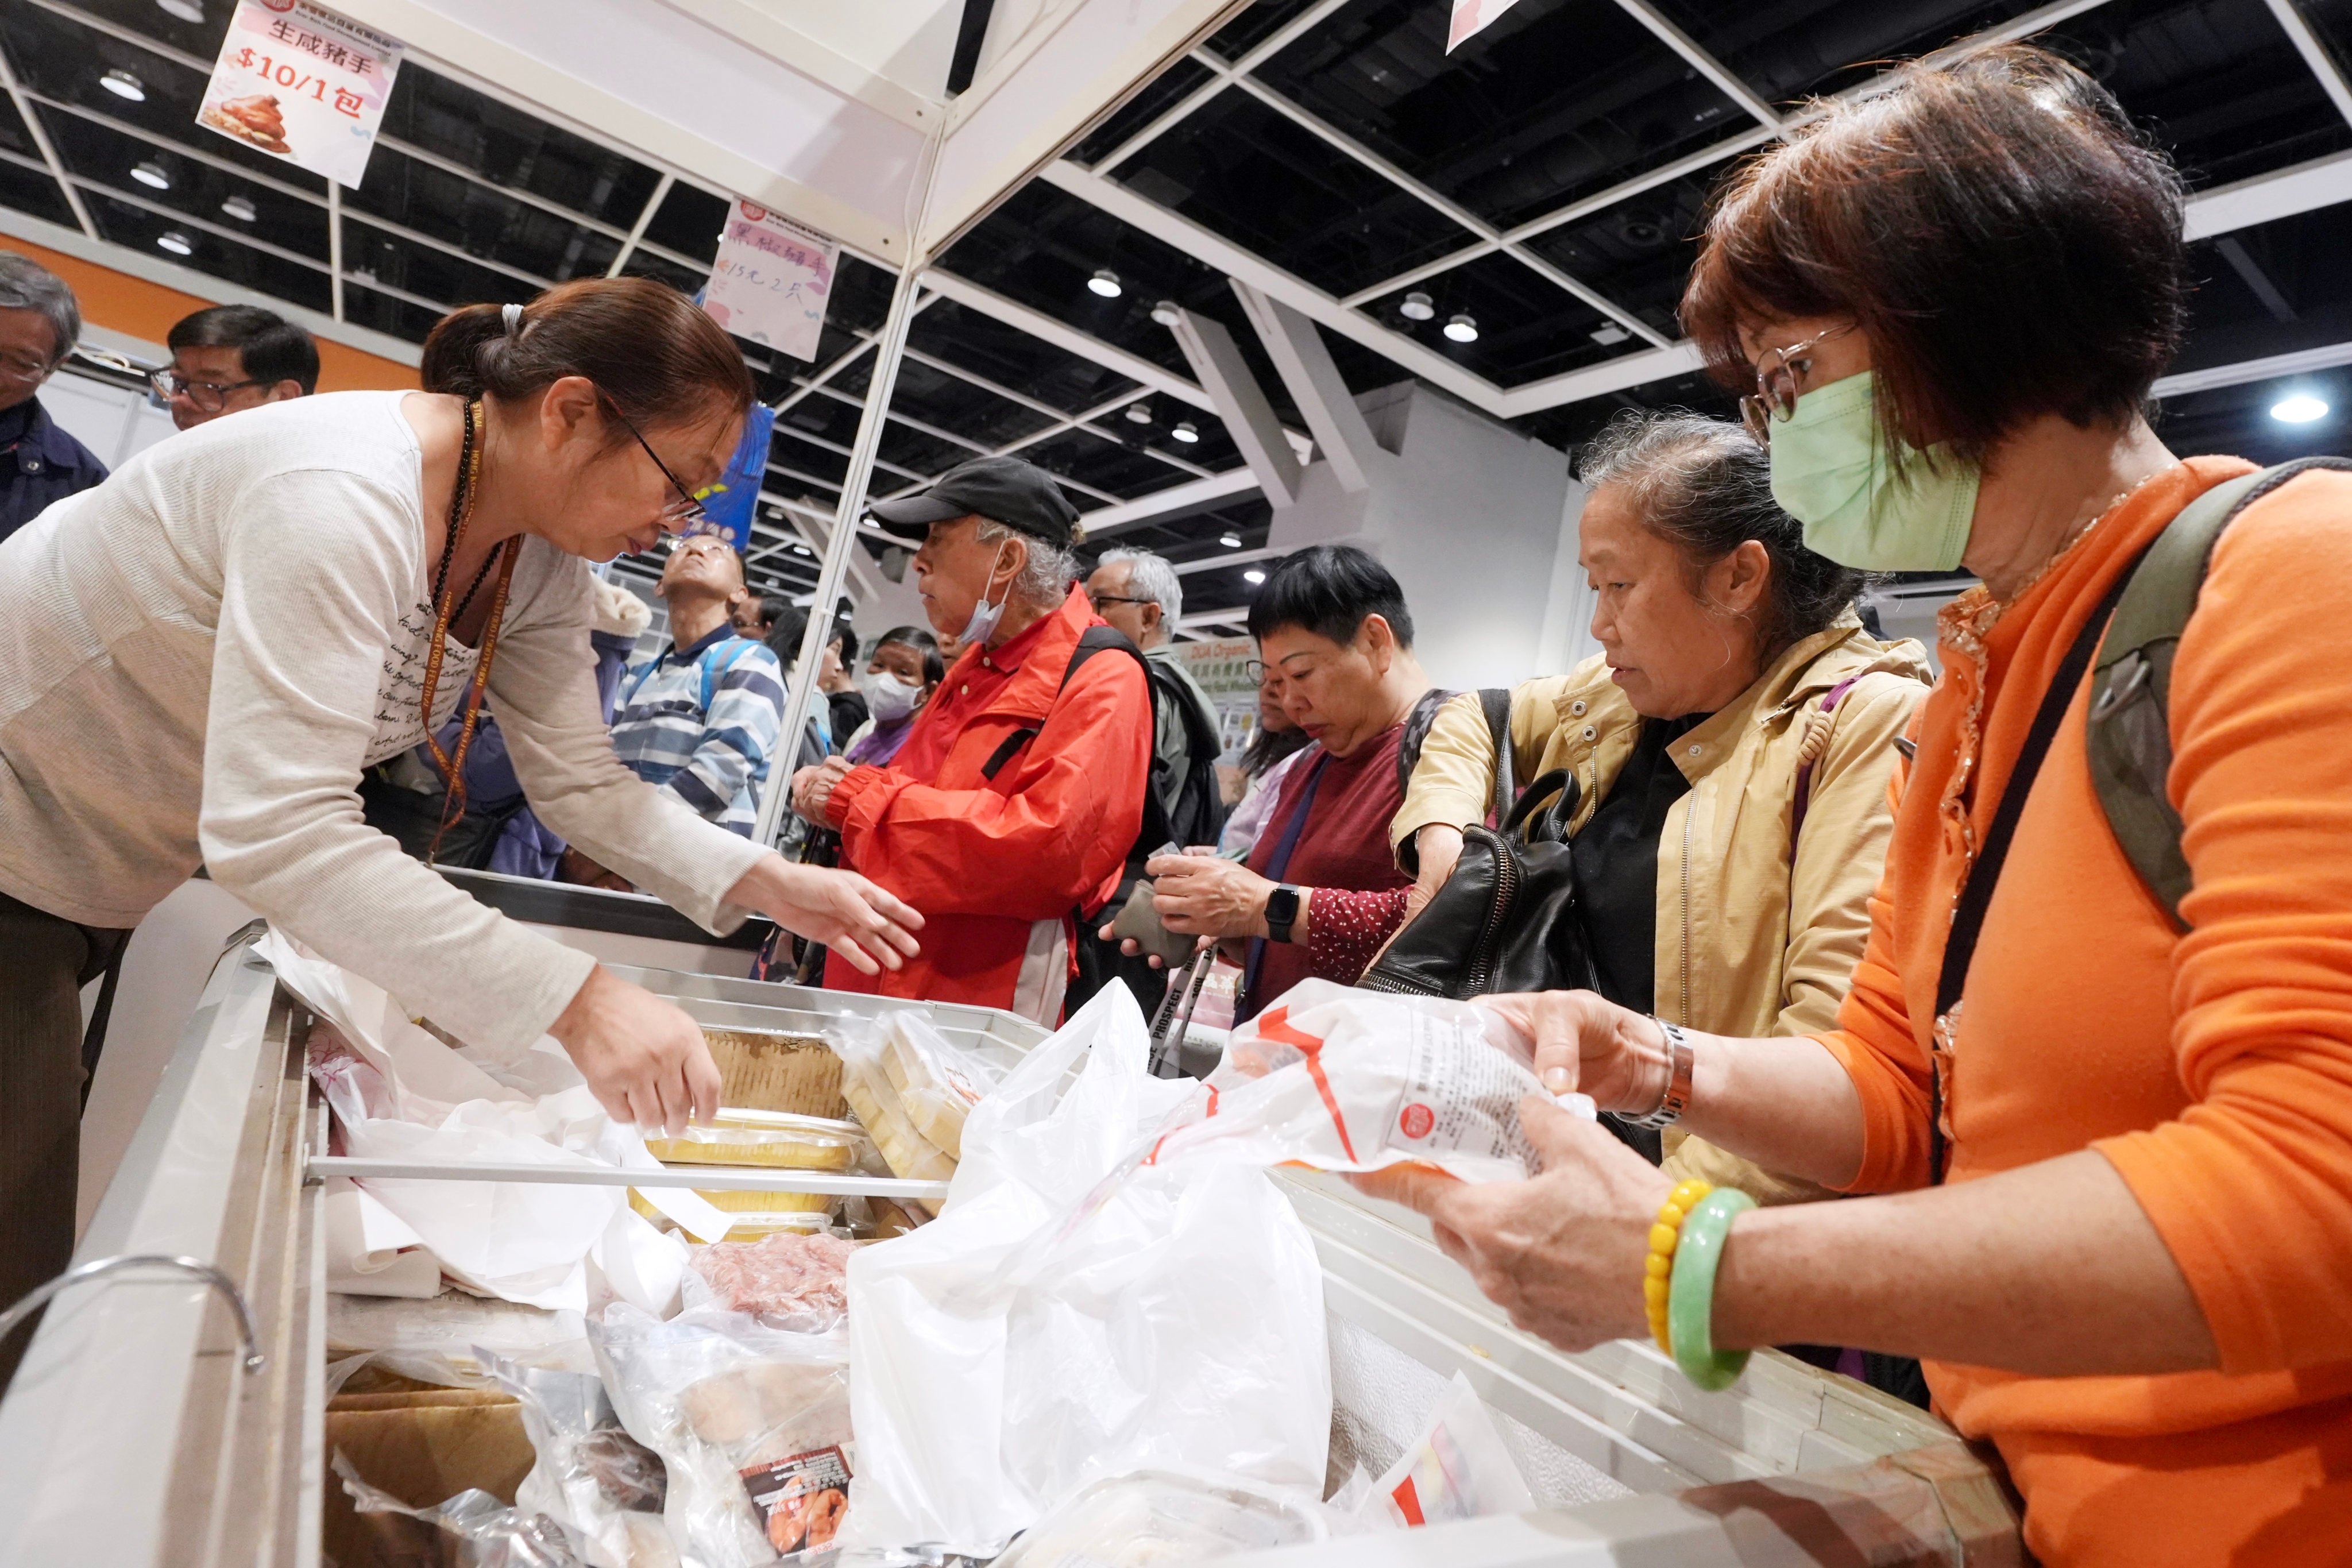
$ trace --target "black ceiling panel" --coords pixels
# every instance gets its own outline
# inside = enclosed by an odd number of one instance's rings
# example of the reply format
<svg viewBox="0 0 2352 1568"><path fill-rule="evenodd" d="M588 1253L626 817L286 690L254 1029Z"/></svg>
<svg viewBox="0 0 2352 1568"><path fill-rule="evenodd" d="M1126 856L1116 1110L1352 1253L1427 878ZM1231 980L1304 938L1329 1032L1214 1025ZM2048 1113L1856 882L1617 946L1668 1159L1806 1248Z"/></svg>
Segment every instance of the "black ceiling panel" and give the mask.
<svg viewBox="0 0 2352 1568"><path fill-rule="evenodd" d="M1636 337L1604 344L1591 335L1612 320L1513 258L1496 252L1412 286L1428 294L1434 303L1434 319L1420 322L1407 321L1398 313L1404 289L1366 306L1378 320L1480 375L1507 386L1594 363L1651 346ZM1444 336L1443 329L1456 312L1471 315L1479 334L1475 341L1461 344Z"/></svg>
<svg viewBox="0 0 2352 1568"><path fill-rule="evenodd" d="M2352 371L2335 369L2170 397L2160 403L2155 426L2158 437L2178 455L2229 454L2267 465L2311 455L2352 456ZM2327 412L2315 421L2288 423L2269 412L2290 396L2314 397L2327 406Z"/></svg>
<svg viewBox="0 0 2352 1568"><path fill-rule="evenodd" d="M324 312L331 307L331 285L325 268L313 268L221 238L100 193L84 190L83 199L104 240ZM179 233L192 250L185 256L163 249L156 242L169 233Z"/></svg>
<svg viewBox="0 0 2352 1568"><path fill-rule="evenodd" d="M41 160L40 151L11 99L0 95L0 146L21 156L37 162Z"/></svg>
<svg viewBox="0 0 2352 1568"><path fill-rule="evenodd" d="M934 479L957 465L980 454L969 447L947 440L891 419L885 423L879 456L888 462Z"/></svg>
<svg viewBox="0 0 2352 1568"><path fill-rule="evenodd" d="M208 60L216 57L235 6L225 2L203 4L204 20L193 22L171 15L153 0L66 0L75 9L132 30L196 58Z"/></svg>
<svg viewBox="0 0 2352 1568"><path fill-rule="evenodd" d="M1527 247L1613 302L1632 311L1669 339L1680 336L1676 313L1685 280L1697 253L1705 204L1717 181L1715 174L1689 176L1617 203L1583 219L1529 238Z"/></svg>
<svg viewBox="0 0 2352 1568"><path fill-rule="evenodd" d="M1186 481L1192 477L1130 447L1103 438L1084 430L1072 429L1024 447L1018 455L1044 468L1115 496L1132 499ZM1085 510L1094 504L1082 495L1072 498Z"/></svg>
<svg viewBox="0 0 2352 1568"><path fill-rule="evenodd" d="M659 181L655 169L427 69L404 64L395 80L382 131L471 170L486 179L529 193L625 231L634 225ZM376 166L372 163L368 178L373 183Z"/></svg>
<svg viewBox="0 0 2352 1568"><path fill-rule="evenodd" d="M1509 226L1753 127L1753 120L1612 0L1523 0L1449 57L1444 51L1450 7L1411 0L1356 0L1314 27L1259 69L1261 79L1452 200L1500 226Z"/></svg>
<svg viewBox="0 0 2352 1568"><path fill-rule="evenodd" d="M1177 563L1222 558L1241 550L1254 550L1265 546L1273 510L1262 495L1254 492L1246 497L1231 497L1225 504L1146 525L1125 529L1112 535L1089 541L1079 553L1088 570L1112 549L1139 549L1156 552ZM1216 607L1196 595L1202 574L1185 574L1186 610ZM1241 543L1227 547L1222 538L1229 533Z"/></svg>
<svg viewBox="0 0 2352 1568"><path fill-rule="evenodd" d="M1314 0L1260 0L1229 21L1208 41L1207 49L1223 60L1234 61L1271 37L1279 28L1307 9Z"/></svg>
<svg viewBox="0 0 2352 1568"><path fill-rule="evenodd" d="M1809 95L1839 91L1869 79L1890 60L1914 56L2021 16L2039 7L2042 0L1877 0L1863 4L1843 0L1654 0L1662 15L1765 100L1785 105Z"/></svg>
<svg viewBox="0 0 2352 1568"><path fill-rule="evenodd" d="M344 195L345 210L380 216L439 239L475 258L520 268L553 282L604 275L620 248L619 240L468 179L381 146L373 156L362 188Z"/></svg>
<svg viewBox="0 0 2352 1568"><path fill-rule="evenodd" d="M67 170L149 201L215 224L250 232L255 238L327 261L329 252L325 207L204 163L165 143L54 110L37 110ZM246 199L255 215L250 223L224 212L223 204L235 196ZM142 165L170 182L160 189L131 173Z"/></svg>
<svg viewBox="0 0 2352 1568"><path fill-rule="evenodd" d="M74 216L57 183L46 174L10 162L0 161L0 205L67 226L74 226Z"/></svg>
<svg viewBox="0 0 2352 1568"><path fill-rule="evenodd" d="M1147 198L1199 222L1330 293L1345 296L1465 246L1475 237L1377 173L1241 89L1228 89L1117 170L1112 176Z"/></svg>
<svg viewBox="0 0 2352 1568"><path fill-rule="evenodd" d="M421 343L440 318L440 313L347 280L344 290L345 318L350 323Z"/></svg>
<svg viewBox="0 0 2352 1568"><path fill-rule="evenodd" d="M536 286L509 275L378 229L347 212L343 221L345 272L373 279L451 307L479 302L526 302L540 291Z"/></svg>
<svg viewBox="0 0 2352 1568"><path fill-rule="evenodd" d="M1184 575L1184 613L1188 617L1213 611L1236 610L1245 614L1258 585L1249 580L1249 574L1265 574L1276 562L1263 559L1234 566L1204 570ZM1242 635L1237 626L1234 631L1202 631L1200 637Z"/></svg>
<svg viewBox="0 0 2352 1568"><path fill-rule="evenodd" d="M908 342L935 356L1054 407L1074 414L1135 387L1136 384L1089 360L1085 360L949 300L929 306L912 325Z"/></svg>
<svg viewBox="0 0 2352 1568"><path fill-rule="evenodd" d="M1055 421L1046 416L911 356L902 360L895 381L892 409L964 436L992 448L1046 428ZM830 382L854 395L862 395L872 364L870 355Z"/></svg>
<svg viewBox="0 0 2352 1568"><path fill-rule="evenodd" d="M655 279L690 295L698 292L707 284L708 273L686 268L640 248L633 251L623 268L623 275Z"/></svg>
<svg viewBox="0 0 2352 1568"><path fill-rule="evenodd" d="M715 258L730 203L725 198L680 182L673 185L645 230L645 238L707 264Z"/></svg>
<svg viewBox="0 0 2352 1568"><path fill-rule="evenodd" d="M842 447L853 446L860 416L860 408L818 395L801 398L779 415L775 427L779 437L788 432L816 437Z"/></svg>
<svg viewBox="0 0 2352 1568"><path fill-rule="evenodd" d="M885 324L896 281L896 274L844 252L828 299L826 320L828 328L841 330L852 328L878 332ZM827 363L838 349L820 353L818 363Z"/></svg>
<svg viewBox="0 0 2352 1568"><path fill-rule="evenodd" d="M1243 460L1223 422L1215 415L1172 398L1156 394L1139 404L1152 416L1148 426L1129 421L1124 409L1108 416L1101 422L1160 452L1218 473L1239 466ZM1191 425L1194 438L1187 441L1173 434L1180 424Z"/></svg>
<svg viewBox="0 0 2352 1568"><path fill-rule="evenodd" d="M2352 339L2352 277L2341 261L2352 249L2352 205L2336 205L2222 235L2191 246L2192 268L2200 283L2191 302L2190 335L2175 370L2204 369Z"/></svg>
<svg viewBox="0 0 2352 1568"><path fill-rule="evenodd" d="M1091 165L1111 153L1127 140L1212 78L1213 73L1193 59L1181 58L1118 108L1079 142L1071 154L1077 162Z"/></svg>

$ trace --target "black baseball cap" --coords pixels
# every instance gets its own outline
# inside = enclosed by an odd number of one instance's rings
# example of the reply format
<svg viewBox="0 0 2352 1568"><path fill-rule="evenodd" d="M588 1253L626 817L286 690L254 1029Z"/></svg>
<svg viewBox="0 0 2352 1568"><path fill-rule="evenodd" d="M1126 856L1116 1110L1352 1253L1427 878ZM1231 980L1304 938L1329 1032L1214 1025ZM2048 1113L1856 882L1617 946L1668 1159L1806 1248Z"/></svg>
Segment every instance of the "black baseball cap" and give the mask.
<svg viewBox="0 0 2352 1568"><path fill-rule="evenodd" d="M977 514L1064 549L1072 544L1079 514L1047 471L1017 458L988 455L959 464L920 494L873 503L869 514L887 533L919 542L933 523Z"/></svg>

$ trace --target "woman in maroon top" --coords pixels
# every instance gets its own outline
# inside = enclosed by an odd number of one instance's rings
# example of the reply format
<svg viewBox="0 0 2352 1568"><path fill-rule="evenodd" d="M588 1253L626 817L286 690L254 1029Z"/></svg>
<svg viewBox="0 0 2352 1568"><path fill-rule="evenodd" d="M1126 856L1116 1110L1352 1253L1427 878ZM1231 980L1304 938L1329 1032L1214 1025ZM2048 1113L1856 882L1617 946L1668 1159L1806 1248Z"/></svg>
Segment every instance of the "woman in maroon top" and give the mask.
<svg viewBox="0 0 2352 1568"><path fill-rule="evenodd" d="M1266 666L1280 670L1287 685L1285 710L1317 745L1296 762L1246 863L1192 855L1157 857L1145 868L1157 881L1154 906L1169 931L1219 938L1244 967L1244 994L1236 1016L1245 1020L1310 974L1352 984L1402 920L1411 880L1397 870L1387 848L1387 826L1402 805L1397 758L1404 721L1429 684L1412 651L1412 626L1400 586L1374 557L1353 546L1315 545L1275 565L1255 598L1248 624Z"/></svg>

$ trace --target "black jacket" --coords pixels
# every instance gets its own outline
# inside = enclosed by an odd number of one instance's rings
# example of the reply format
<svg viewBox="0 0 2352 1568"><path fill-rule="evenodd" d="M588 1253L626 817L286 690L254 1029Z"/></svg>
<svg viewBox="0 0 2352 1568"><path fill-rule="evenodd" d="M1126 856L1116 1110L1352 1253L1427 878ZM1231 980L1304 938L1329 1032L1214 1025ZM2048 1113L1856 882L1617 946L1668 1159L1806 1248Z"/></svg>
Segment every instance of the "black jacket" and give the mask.
<svg viewBox="0 0 2352 1568"><path fill-rule="evenodd" d="M56 500L98 485L108 477L108 468L79 441L57 426L37 397L0 413L0 541L4 541Z"/></svg>

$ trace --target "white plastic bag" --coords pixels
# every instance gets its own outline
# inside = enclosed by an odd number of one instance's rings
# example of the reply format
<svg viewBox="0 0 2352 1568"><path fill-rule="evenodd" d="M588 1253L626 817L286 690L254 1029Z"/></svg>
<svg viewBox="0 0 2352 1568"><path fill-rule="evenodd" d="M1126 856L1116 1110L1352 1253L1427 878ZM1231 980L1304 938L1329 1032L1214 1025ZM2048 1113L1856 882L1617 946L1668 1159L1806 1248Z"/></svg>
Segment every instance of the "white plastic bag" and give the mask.
<svg viewBox="0 0 2352 1568"><path fill-rule="evenodd" d="M1172 1110L1202 1092L1198 1085L1149 1076L1147 1026L1126 987L1108 986L971 1111L949 1205L938 1221L857 1253L848 1268L853 1407L861 1458L845 1540L855 1545L899 1546L928 1542L983 1557L1090 1481L1144 1469L1195 1468L1320 1495L1331 1401L1321 1274L1304 1225L1261 1169L1211 1160L1147 1168L1138 1161Z"/></svg>
<svg viewBox="0 0 2352 1568"><path fill-rule="evenodd" d="M962 1133L971 1110L996 1087L1002 1077L994 1066L977 1052L959 1047L946 1039L921 1012L905 1008L887 1015L880 1021L883 1048L880 1063L907 1118L922 1136L951 1159L961 1159Z"/></svg>
<svg viewBox="0 0 2352 1568"><path fill-rule="evenodd" d="M1277 1005L1234 1031L1194 1121L1166 1135L1150 1156L1155 1165L1202 1158L1242 1161L1262 1166L1293 1163L1329 1171L1361 1172L1408 1162L1426 1164L1467 1181L1524 1180L1538 1164L1519 1124L1518 1101L1540 1089L1524 1038L1497 1015L1467 1003L1367 992L1310 979L1294 987ZM1589 1097L1566 1095L1556 1101L1589 1118L1593 1112Z"/></svg>
<svg viewBox="0 0 2352 1568"><path fill-rule="evenodd" d="M515 1397L536 1457L532 1469L516 1489L515 1510L526 1518L545 1515L568 1531L590 1568L678 1568L679 1559L661 1512L667 1482L664 1460L625 1432L596 1373L523 1364L484 1349L476 1357L499 1386Z"/></svg>
<svg viewBox="0 0 2352 1568"><path fill-rule="evenodd" d="M1330 1531L1322 1508L1310 1494L1276 1492L1234 1480L1180 1472L1151 1471L1093 1483L1061 1503L1023 1536L992 1568L1145 1568L1149 1565L1194 1563L1328 1539Z"/></svg>
<svg viewBox="0 0 2352 1568"><path fill-rule="evenodd" d="M1368 1524L1411 1527L1493 1514L1515 1514L1532 1511L1537 1505L1490 1415L1463 1373L1457 1372L1438 1405L1429 1427L1372 1487L1358 1513Z"/></svg>

